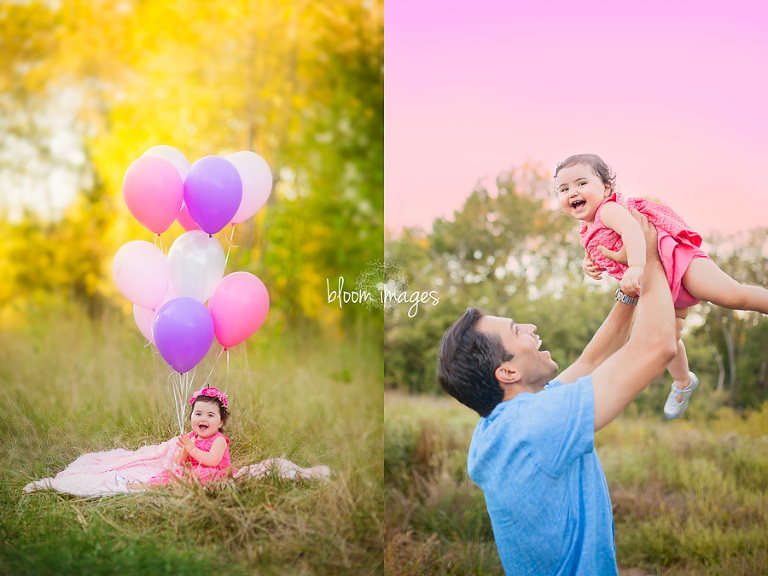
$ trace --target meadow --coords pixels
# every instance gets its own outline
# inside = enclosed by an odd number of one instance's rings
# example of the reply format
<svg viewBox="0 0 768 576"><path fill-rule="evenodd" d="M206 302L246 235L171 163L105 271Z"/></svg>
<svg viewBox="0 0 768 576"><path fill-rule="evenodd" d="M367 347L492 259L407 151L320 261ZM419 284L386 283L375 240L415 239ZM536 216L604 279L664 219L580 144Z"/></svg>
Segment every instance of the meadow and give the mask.
<svg viewBox="0 0 768 576"><path fill-rule="evenodd" d="M768 575L768 402L755 410L739 413L725 406L713 391L702 390L683 419L670 422L645 407L662 404L666 388L659 385L647 390L623 415L596 435L596 447L604 468L614 508L619 573L627 576ZM387 391L385 398L384 474L387 515L385 519L385 566L387 575L496 575L502 573L482 493L466 476L466 452L478 416L449 397L416 396Z"/></svg>
<svg viewBox="0 0 768 576"><path fill-rule="evenodd" d="M364 575L381 573L383 544L382 437L383 359L379 325L358 325L344 334L326 335L311 326L281 333L265 325L259 333L224 356L212 351L197 369L192 390L199 389L210 373L208 383L229 391L231 416L226 428L234 467L282 456L302 466L329 465L335 473L329 482L250 479L208 490L193 486L153 492L87 499L45 491L24 495L21 488L30 481L54 475L82 453L160 443L178 434L167 366L152 345L147 347L130 319L112 311L94 321L77 312L41 311L23 328L0 332L0 462L0 573L20 575L182 575L221 571L228 574Z"/></svg>

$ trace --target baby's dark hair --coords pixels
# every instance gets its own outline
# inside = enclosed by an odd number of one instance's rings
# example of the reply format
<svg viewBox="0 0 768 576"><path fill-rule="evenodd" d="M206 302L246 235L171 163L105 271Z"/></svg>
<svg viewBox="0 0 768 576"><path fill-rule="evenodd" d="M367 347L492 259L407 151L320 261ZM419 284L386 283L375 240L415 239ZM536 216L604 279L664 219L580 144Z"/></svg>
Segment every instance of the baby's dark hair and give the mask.
<svg viewBox="0 0 768 576"><path fill-rule="evenodd" d="M603 184L609 184L611 193L616 192L616 176L610 166L598 156L594 154L579 154L570 156L558 164L555 171L554 178L556 178L561 169L580 165L589 166L601 180Z"/></svg>
<svg viewBox="0 0 768 576"><path fill-rule="evenodd" d="M204 395L199 395L190 406L189 411L188 418L191 418L192 412L194 411L196 403L202 402L216 404L219 408L222 424L220 431L224 432L224 427L229 417L228 409L218 398Z"/></svg>

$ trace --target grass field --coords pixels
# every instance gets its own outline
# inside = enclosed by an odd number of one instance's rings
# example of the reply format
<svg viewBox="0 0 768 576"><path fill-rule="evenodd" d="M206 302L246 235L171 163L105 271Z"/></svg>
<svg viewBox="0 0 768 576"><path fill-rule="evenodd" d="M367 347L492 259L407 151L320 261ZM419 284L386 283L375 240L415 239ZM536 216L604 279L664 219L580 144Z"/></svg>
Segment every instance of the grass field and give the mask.
<svg viewBox="0 0 768 576"><path fill-rule="evenodd" d="M618 563L624 575L768 575L768 403L762 409L741 415L728 408L697 414L694 404L684 419L672 422L630 410L596 435L596 443L609 486L614 509ZM496 575L502 573L482 493L466 476L466 453L477 416L450 398L415 397L387 392L385 399L385 496L387 512L385 523L385 568L388 575Z"/></svg>
<svg viewBox="0 0 768 576"><path fill-rule="evenodd" d="M342 338L330 338L307 328L280 337L263 331L218 360L213 352L199 366L192 389L199 389L212 370L208 385L217 385L230 393L231 418L227 426L233 465L240 466L282 455L302 466L328 464L336 473L329 483L281 481L277 479L249 480L209 492L192 487L179 490L85 499L48 492L22 494L22 487L31 480L54 475L83 452L154 445L177 434L167 366L152 347L145 347L130 318L107 316L95 323L74 313L35 318L26 329L0 333L0 410L0 573L20 575L181 575L220 571L227 574L365 575L383 572L382 420L383 365L380 329L363 326Z"/></svg>

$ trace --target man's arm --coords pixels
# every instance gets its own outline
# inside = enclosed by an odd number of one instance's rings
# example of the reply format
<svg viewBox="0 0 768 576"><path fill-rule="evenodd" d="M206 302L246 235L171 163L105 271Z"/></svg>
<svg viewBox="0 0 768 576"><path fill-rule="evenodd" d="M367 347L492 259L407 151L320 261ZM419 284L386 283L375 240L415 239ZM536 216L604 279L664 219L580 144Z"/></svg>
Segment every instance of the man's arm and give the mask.
<svg viewBox="0 0 768 576"><path fill-rule="evenodd" d="M647 262L643 279L641 296L637 308L634 326L628 342L595 369L592 374L595 409L595 431L599 430L616 418L637 395L657 376L662 372L674 357L676 352L675 316L668 283L658 255L655 230L645 217L641 217L640 222L646 239L647 253Z"/></svg>
<svg viewBox="0 0 768 576"><path fill-rule="evenodd" d="M570 383L581 377L591 373L601 364L625 344L629 334L635 307L622 303L617 302L577 361L561 373L557 378L561 383ZM635 210L632 215L639 225L638 229L643 233L651 236L645 238L646 252L650 252L649 246L657 247L657 236L655 228L648 224L647 218ZM618 261L626 260L626 245L623 245L620 251L614 252L602 247L603 254ZM657 251L655 257L658 261ZM606 207L612 204L608 203Z"/></svg>

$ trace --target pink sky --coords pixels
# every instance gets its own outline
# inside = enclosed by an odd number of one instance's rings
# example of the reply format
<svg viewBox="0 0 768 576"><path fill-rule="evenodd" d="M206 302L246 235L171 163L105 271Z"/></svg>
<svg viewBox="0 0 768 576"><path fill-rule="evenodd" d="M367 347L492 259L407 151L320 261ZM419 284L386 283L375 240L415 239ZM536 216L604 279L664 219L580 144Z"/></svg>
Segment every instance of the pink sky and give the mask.
<svg viewBox="0 0 768 576"><path fill-rule="evenodd" d="M433 0L385 0L385 225L392 230L417 224L429 230L435 217L449 217L460 207L480 178L491 184L499 173L530 160L552 172L558 162L573 153L599 153L616 171L620 188L625 195L654 195L672 206L705 236L712 231L728 232L768 225L768 33L768 7L760 0L709 2L651 1L642 3L490 0L455 3Z"/></svg>

